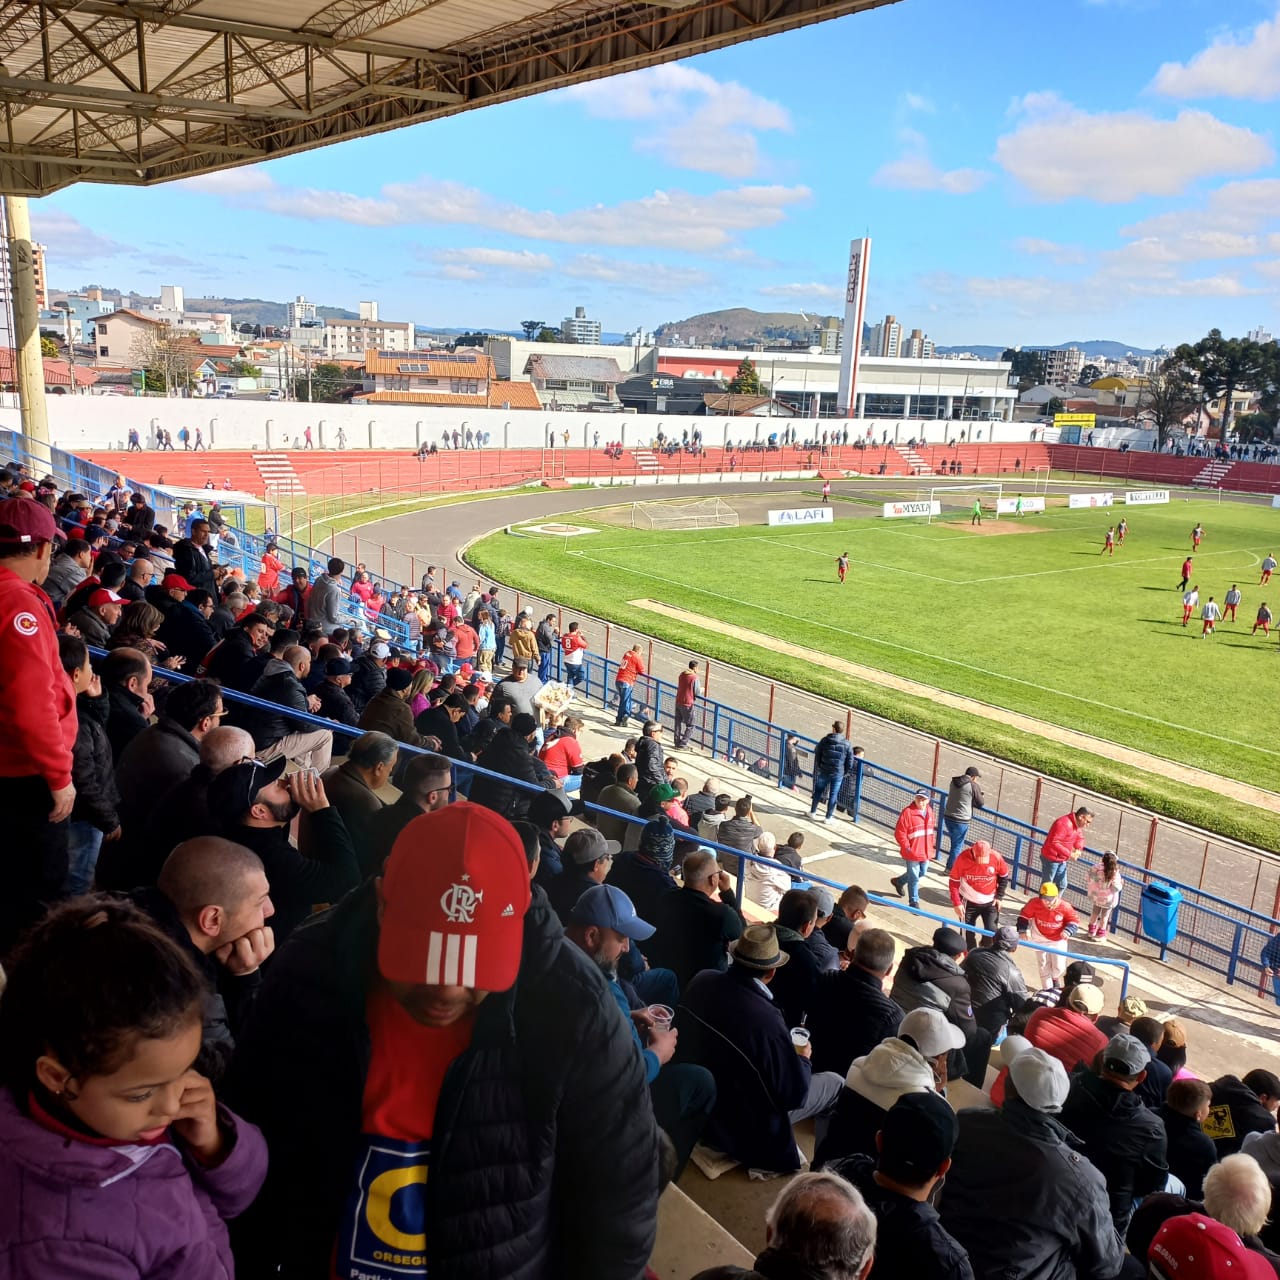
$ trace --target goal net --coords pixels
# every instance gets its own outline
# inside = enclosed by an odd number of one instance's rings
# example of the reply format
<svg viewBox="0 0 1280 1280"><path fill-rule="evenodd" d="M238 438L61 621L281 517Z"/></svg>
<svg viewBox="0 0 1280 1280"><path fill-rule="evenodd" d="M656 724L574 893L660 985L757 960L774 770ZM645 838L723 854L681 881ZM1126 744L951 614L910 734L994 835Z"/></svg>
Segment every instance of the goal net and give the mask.
<svg viewBox="0 0 1280 1280"><path fill-rule="evenodd" d="M632 504L632 528L657 530L688 530L715 527L737 527L740 523L738 513L720 498L712 497L703 499L639 502Z"/></svg>
<svg viewBox="0 0 1280 1280"><path fill-rule="evenodd" d="M975 503L980 505L982 518L999 519L1000 500L1003 495L1003 484L999 482L992 483L934 487L929 490L930 504L936 503L937 514L930 514L928 521L954 520L966 516L972 519Z"/></svg>

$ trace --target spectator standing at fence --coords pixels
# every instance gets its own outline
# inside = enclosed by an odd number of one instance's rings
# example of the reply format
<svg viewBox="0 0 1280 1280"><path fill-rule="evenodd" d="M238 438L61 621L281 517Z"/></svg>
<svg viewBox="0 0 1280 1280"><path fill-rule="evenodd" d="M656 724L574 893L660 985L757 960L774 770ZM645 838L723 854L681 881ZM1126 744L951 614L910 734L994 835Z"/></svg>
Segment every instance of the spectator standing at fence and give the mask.
<svg viewBox="0 0 1280 1280"><path fill-rule="evenodd" d="M0 953L12 942L19 929L38 914L40 904L58 898L68 869L68 823L75 799L71 767L77 732L75 693L61 661L52 606L40 586L49 569L56 533L53 515L41 503L17 497L0 502L0 795L5 803L8 854L4 894L0 894Z"/></svg>
<svg viewBox="0 0 1280 1280"><path fill-rule="evenodd" d="M1002 901L1010 886L1012 873L1004 859L988 842L978 840L970 847L963 850L950 868L949 885L951 900L959 919L968 927L980 920L984 929L993 932L998 928ZM971 931L966 934L967 948L971 950L978 945L975 934Z"/></svg>
<svg viewBox="0 0 1280 1280"><path fill-rule="evenodd" d="M674 707L674 746L678 749L685 747L689 743L693 730L693 712L701 692L698 674L698 661L692 660L678 678Z"/></svg>
<svg viewBox="0 0 1280 1280"><path fill-rule="evenodd" d="M1017 927L1020 935L1048 950L1037 950L1036 955L1040 979L1043 986L1061 989L1066 966L1065 956L1057 953L1066 951L1069 939L1078 932L1079 920L1074 908L1062 898L1056 883L1047 880L1041 885L1039 896L1029 901L1023 908L1018 918Z"/></svg>
<svg viewBox="0 0 1280 1280"><path fill-rule="evenodd" d="M1117 858L1113 852L1105 851L1097 865L1089 870L1086 882L1086 891L1092 908L1088 929L1089 936L1105 939L1112 916L1119 903L1124 883L1119 871Z"/></svg>
<svg viewBox="0 0 1280 1280"><path fill-rule="evenodd" d="M1068 886L1068 863L1078 860L1085 846L1085 834L1092 823L1094 815L1087 807L1081 806L1072 813L1061 816L1051 825L1041 850L1042 880L1055 884L1061 893L1065 893Z"/></svg>
<svg viewBox="0 0 1280 1280"><path fill-rule="evenodd" d="M575 621L569 624L568 632L560 639L566 682L575 689L582 683L585 676L584 663L584 655L589 646L587 639L581 632L579 623Z"/></svg>
<svg viewBox="0 0 1280 1280"><path fill-rule="evenodd" d="M631 719L633 698L637 677L645 675L646 671L643 659L641 655L642 647L637 643L630 647L624 654L618 665L615 676L615 690L617 701L615 728L627 725Z"/></svg>
<svg viewBox="0 0 1280 1280"><path fill-rule="evenodd" d="M894 836L904 863L903 873L889 881L899 897L906 896L912 909L919 907L919 881L924 875L928 864L936 855L935 844L936 840L935 823L927 791L917 790L911 802L900 812L895 828Z"/></svg>
<svg viewBox="0 0 1280 1280"><path fill-rule="evenodd" d="M950 872L966 842L968 830L975 809L980 810L986 806L980 781L981 774L977 766L969 766L964 773L951 779L943 812L944 828L948 838L948 858L946 869Z"/></svg>
<svg viewBox="0 0 1280 1280"><path fill-rule="evenodd" d="M810 815L814 816L825 798L827 812L817 820L825 823L831 821L843 784L845 775L854 768L853 752L844 734L844 725L839 721L833 721L830 732L818 741L814 754L814 781Z"/></svg>
<svg viewBox="0 0 1280 1280"><path fill-rule="evenodd" d="M538 651L538 676L544 684L551 679L552 660L560 638L555 625L555 613L549 613L537 626L535 635Z"/></svg>
<svg viewBox="0 0 1280 1280"><path fill-rule="evenodd" d="M335 557L328 561L325 573L318 576L311 587L307 602L307 617L309 621L318 623L326 636L332 635L333 631L339 627L343 600L340 580L347 567L342 559Z"/></svg>

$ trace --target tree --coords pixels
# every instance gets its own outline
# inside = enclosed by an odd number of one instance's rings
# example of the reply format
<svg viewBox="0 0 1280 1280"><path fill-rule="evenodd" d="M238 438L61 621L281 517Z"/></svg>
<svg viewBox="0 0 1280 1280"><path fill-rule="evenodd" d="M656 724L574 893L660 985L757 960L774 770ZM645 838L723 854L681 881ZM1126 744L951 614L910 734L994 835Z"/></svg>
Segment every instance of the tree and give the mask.
<svg viewBox="0 0 1280 1280"><path fill-rule="evenodd" d="M134 338L131 353L134 364L146 374L147 389L168 392L190 392L194 379L194 368L199 363L197 346L190 337L165 322L149 326Z"/></svg>
<svg viewBox="0 0 1280 1280"><path fill-rule="evenodd" d="M56 342L51 338L42 334L40 338L41 351L42 357L49 358L58 358L60 354L59 348Z"/></svg>
<svg viewBox="0 0 1280 1280"><path fill-rule="evenodd" d="M349 384L346 372L342 366L333 363L323 362L312 366L310 381L306 376L295 377L293 384L294 399L301 402L340 403L347 399Z"/></svg>
<svg viewBox="0 0 1280 1280"><path fill-rule="evenodd" d="M261 368L246 360L240 359L231 362L230 371L233 376L256 378L261 376Z"/></svg>
<svg viewBox="0 0 1280 1280"><path fill-rule="evenodd" d="M525 340L531 342L537 340L545 324L544 320L526 320L519 323L524 334Z"/></svg>
<svg viewBox="0 0 1280 1280"><path fill-rule="evenodd" d="M559 330L544 326L538 334L536 341L540 343L554 343L562 341L562 336Z"/></svg>
<svg viewBox="0 0 1280 1280"><path fill-rule="evenodd" d="M1033 351L1008 348L1003 354L1000 360L1012 364L1011 375L1017 379L1019 393L1024 392L1032 387L1043 384L1045 380L1045 361L1042 355Z"/></svg>
<svg viewBox="0 0 1280 1280"><path fill-rule="evenodd" d="M1173 433L1180 430L1188 416L1197 410L1200 400L1194 369L1175 354L1167 359L1145 379L1137 402L1138 418L1147 420L1157 432L1157 448L1162 450Z"/></svg>
<svg viewBox="0 0 1280 1280"><path fill-rule="evenodd" d="M1182 344L1174 351L1174 358L1193 369L1199 381L1205 400L1222 399L1221 440L1227 444L1231 429L1232 400L1236 391L1245 388L1258 388L1265 377L1269 362L1268 353L1261 344L1246 338L1224 338L1221 331L1216 328L1195 344Z"/></svg>
<svg viewBox="0 0 1280 1280"><path fill-rule="evenodd" d="M1095 364L1091 363L1084 366L1079 376L1079 381L1081 385L1089 386L1098 381L1104 376L1102 370Z"/></svg>
<svg viewBox="0 0 1280 1280"><path fill-rule="evenodd" d="M733 379L729 381L726 389L730 394L759 395L764 394L757 369L748 356L744 357Z"/></svg>
<svg viewBox="0 0 1280 1280"><path fill-rule="evenodd" d="M1065 412L1065 405L1063 400L1059 397L1054 396L1046 403L1045 410L1046 416L1052 417Z"/></svg>

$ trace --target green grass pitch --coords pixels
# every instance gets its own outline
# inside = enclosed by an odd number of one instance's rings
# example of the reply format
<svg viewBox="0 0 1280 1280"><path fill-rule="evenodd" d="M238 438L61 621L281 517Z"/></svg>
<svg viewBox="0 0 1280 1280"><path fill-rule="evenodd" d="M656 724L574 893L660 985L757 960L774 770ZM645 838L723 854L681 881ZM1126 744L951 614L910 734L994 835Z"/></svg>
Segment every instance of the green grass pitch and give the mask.
<svg viewBox="0 0 1280 1280"><path fill-rule="evenodd" d="M680 532L608 528L577 538L492 538L476 547L476 561L489 571L580 608L634 623L643 621L625 602L643 596L810 647L816 664L833 655L1274 790L1280 772L1280 644L1249 633L1264 598L1280 618L1280 573L1261 589L1259 563L1269 551L1280 555L1280 511L1254 504L1176 499L1170 505L1071 511L1058 507L1022 518L1001 517L998 532L972 530L966 517L937 522L843 517L838 503L836 525L785 530L758 525ZM1181 627L1180 567L1197 521L1206 529L1192 574L1204 601L1238 583L1244 597L1235 623L1219 623L1217 635L1202 641L1199 616ZM1106 528L1126 516L1131 530L1113 557L1100 555ZM836 583L835 557L847 549L852 559L847 584ZM648 630L665 635L661 620L646 614Z"/></svg>

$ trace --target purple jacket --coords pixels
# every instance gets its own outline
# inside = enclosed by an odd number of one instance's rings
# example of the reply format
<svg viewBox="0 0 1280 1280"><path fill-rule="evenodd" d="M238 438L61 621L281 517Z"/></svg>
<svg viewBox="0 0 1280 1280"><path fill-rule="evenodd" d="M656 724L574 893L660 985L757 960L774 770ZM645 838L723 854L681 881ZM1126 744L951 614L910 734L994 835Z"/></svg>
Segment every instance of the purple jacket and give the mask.
<svg viewBox="0 0 1280 1280"><path fill-rule="evenodd" d="M230 1280L235 1273L225 1221L248 1208L266 1177L268 1151L259 1129L221 1108L220 1115L235 1137L231 1153L219 1167L206 1170L185 1158L174 1145L102 1147L65 1139L24 1115L7 1089L0 1089L0 1240L4 1241L0 1269L7 1280Z"/></svg>

